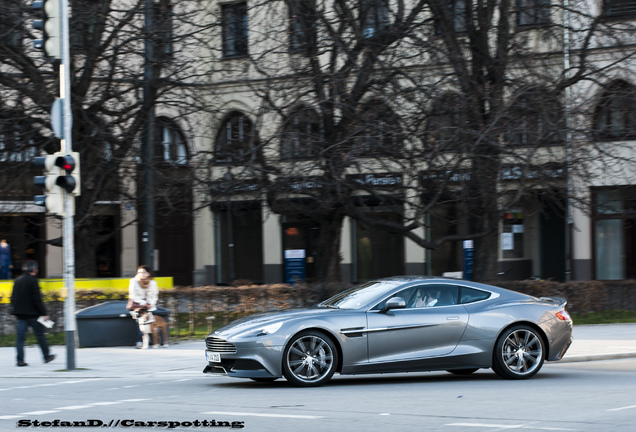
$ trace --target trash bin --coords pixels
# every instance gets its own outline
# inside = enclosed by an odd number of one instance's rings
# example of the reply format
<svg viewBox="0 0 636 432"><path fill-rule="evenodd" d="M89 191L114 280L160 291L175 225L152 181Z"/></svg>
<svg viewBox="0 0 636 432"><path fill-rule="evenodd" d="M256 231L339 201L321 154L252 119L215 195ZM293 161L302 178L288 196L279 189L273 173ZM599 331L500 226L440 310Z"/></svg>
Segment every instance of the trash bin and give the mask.
<svg viewBox="0 0 636 432"><path fill-rule="evenodd" d="M129 311L126 308L127 301L109 301L80 310L76 312L76 318L79 346L80 347L135 346L138 339L138 328L137 321L132 318ZM169 322L170 310L158 306L156 311L151 313L160 316Z"/></svg>

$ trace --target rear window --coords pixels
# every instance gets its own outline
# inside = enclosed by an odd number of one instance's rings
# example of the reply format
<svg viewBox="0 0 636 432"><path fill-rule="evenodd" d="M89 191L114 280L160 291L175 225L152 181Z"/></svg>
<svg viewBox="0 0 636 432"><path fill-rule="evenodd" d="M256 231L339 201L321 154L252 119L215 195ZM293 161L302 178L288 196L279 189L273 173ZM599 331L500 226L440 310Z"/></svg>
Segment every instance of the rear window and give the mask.
<svg viewBox="0 0 636 432"><path fill-rule="evenodd" d="M465 287L461 287L460 303L463 304L471 303L487 299L491 296L490 292L480 290L472 288Z"/></svg>

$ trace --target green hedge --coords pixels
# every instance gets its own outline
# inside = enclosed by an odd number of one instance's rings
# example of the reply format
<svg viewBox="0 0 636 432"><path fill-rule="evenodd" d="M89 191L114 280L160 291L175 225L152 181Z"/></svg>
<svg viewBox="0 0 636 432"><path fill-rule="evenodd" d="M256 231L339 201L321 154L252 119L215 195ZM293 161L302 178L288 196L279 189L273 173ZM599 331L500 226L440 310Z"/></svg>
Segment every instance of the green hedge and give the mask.
<svg viewBox="0 0 636 432"><path fill-rule="evenodd" d="M210 313L224 311L233 312L250 313L267 310L309 306L316 304L345 289L351 285L342 283L310 284L289 285L285 284L230 286L179 287L160 291L159 305L175 311L184 312ZM498 281L491 284L537 297L556 296L565 297L568 302L568 311L575 313L585 313L619 309L636 311L636 281L575 281L563 283L537 280ZM78 291L76 295L77 310L110 300L127 300L127 293L109 293L98 290ZM45 301L56 303L63 303L63 299L57 294L45 295Z"/></svg>
<svg viewBox="0 0 636 432"><path fill-rule="evenodd" d="M499 281L493 284L504 288L538 297L544 297L557 296L566 298L568 302L567 311L574 313L581 313L598 312L607 310L608 306L609 289L605 282L601 281L575 281L563 283L551 281L531 280L526 280L522 281ZM631 286L636 290L636 283L632 282Z"/></svg>

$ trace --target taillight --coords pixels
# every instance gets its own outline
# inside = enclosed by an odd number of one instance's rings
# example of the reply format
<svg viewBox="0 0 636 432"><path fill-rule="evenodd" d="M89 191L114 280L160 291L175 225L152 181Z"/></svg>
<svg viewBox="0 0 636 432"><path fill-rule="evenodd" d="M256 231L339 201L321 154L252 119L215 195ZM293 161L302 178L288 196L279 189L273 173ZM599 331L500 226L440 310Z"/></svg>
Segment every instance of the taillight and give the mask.
<svg viewBox="0 0 636 432"><path fill-rule="evenodd" d="M568 312L564 309L561 310L555 314L558 319L560 320L567 321L571 321L571 318Z"/></svg>

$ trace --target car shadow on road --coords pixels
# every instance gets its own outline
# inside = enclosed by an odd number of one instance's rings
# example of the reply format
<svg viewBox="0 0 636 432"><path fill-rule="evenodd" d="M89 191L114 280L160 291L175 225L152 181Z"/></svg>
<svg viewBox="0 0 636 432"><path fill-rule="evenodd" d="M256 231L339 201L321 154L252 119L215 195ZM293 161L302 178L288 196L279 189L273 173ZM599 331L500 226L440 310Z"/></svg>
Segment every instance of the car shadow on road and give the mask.
<svg viewBox="0 0 636 432"><path fill-rule="evenodd" d="M504 380L488 369L485 369L470 375L458 375L446 372L421 372L390 374L354 375L336 375L326 384L322 387L385 385L433 383L439 383L450 382L448 383L491 382L514 383L516 380ZM262 388L297 388L286 380L282 378L273 382L257 382L247 379L237 379L231 382L225 381L224 382L212 383L212 385L230 388L243 388L247 389ZM559 378L562 374L552 370L550 373L540 373L529 380L542 380Z"/></svg>

